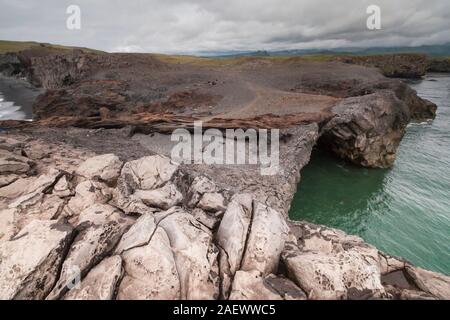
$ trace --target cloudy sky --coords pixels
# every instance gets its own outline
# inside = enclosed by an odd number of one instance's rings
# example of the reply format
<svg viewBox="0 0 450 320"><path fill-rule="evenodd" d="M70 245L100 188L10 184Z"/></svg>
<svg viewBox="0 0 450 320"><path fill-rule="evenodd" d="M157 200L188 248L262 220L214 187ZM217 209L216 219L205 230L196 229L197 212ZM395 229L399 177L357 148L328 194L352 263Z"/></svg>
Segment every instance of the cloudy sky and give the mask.
<svg viewBox="0 0 450 320"><path fill-rule="evenodd" d="M190 53L212 51L247 50L272 50L306 48L328 48L348 46L379 46L437 44L450 42L450 0L257 0L69 0L0 0L0 39L15 40L29 40L95 48L107 51L158 52L167 53ZM71 3L81 7L81 30L69 30L66 26L66 9ZM368 30L366 26L367 15L366 8L373 3L381 8L381 30Z"/></svg>

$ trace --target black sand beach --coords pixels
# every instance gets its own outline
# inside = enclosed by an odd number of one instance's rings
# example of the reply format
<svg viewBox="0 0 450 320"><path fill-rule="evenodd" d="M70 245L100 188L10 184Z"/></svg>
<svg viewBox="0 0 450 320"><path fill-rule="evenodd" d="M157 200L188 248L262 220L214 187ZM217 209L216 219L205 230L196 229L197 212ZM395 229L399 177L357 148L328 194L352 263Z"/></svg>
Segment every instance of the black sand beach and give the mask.
<svg viewBox="0 0 450 320"><path fill-rule="evenodd" d="M4 102L9 101L14 102L14 106L20 106L19 110L25 114L25 119L32 119L33 114L32 111L32 106L37 96L42 93L42 90L34 87L30 84L24 80L14 78L6 77L0 74L0 95L3 96Z"/></svg>

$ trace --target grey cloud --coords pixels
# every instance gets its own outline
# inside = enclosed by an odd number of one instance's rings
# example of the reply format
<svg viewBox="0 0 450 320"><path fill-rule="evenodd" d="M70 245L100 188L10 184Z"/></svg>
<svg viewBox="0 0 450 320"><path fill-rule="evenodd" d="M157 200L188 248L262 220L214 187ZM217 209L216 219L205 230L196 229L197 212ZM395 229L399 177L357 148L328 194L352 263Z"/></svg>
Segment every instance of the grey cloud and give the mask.
<svg viewBox="0 0 450 320"><path fill-rule="evenodd" d="M39 41L89 47L110 51L136 51L178 53L192 53L202 51L290 49L316 47L414 45L443 43L450 42L450 1L446 0L292 0L230 0L226 1L210 0L130 0L126 1L108 0L59 0L23 1L0 0L0 39ZM366 29L366 7L371 4L380 5L382 12L382 30L370 31ZM66 8L71 4L78 4L82 11L82 29L77 31L66 30Z"/></svg>

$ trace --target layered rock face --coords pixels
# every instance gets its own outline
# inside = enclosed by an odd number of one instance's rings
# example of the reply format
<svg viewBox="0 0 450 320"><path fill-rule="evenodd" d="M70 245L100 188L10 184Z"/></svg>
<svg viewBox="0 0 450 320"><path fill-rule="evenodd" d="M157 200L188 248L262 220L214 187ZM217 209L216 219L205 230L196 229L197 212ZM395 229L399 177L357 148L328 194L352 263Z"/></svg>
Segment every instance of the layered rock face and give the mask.
<svg viewBox="0 0 450 320"><path fill-rule="evenodd" d="M427 56L423 54L386 54L384 55L354 56L337 57L336 59L343 62L375 67L379 69L385 76L389 77L412 78L419 78L425 75L427 68Z"/></svg>
<svg viewBox="0 0 450 320"><path fill-rule="evenodd" d="M430 59L428 63L427 70L429 72L450 72L450 59L448 58L432 58L434 59Z"/></svg>
<svg viewBox="0 0 450 320"><path fill-rule="evenodd" d="M396 152L408 124L412 121L421 121L435 117L437 106L433 103L417 96L416 92L404 83L400 81L393 81L385 82L381 81L374 86L375 90L368 90L368 94L347 97L330 109L334 116L331 120L324 125L321 131L321 139L319 143L328 148L338 156L357 165L374 168L386 168L392 166L395 160Z"/></svg>
<svg viewBox="0 0 450 320"><path fill-rule="evenodd" d="M447 57L435 57L422 54L385 54L379 55L355 56L337 56L330 59L340 61L347 63L355 64L378 68L386 77L403 78L421 78L428 72L443 72L445 73L450 72L450 59Z"/></svg>
<svg viewBox="0 0 450 320"><path fill-rule="evenodd" d="M67 151L60 146L51 146L53 152L45 157L33 156L25 151L40 144L38 140L25 141L21 136L2 136L0 142L2 168L1 177L6 177L0 191L0 299L286 299L366 299L371 298L394 299L450 299L450 277L417 268L400 259L388 256L358 238L326 227L287 221L283 207L261 202L258 194L238 192L218 184L210 177L179 167L164 156L154 155L124 162L112 154L94 155L75 149L71 150L70 158L63 158Z"/></svg>
<svg viewBox="0 0 450 320"><path fill-rule="evenodd" d="M387 76L409 76L425 73L426 57L410 55L391 55L360 57L340 57L342 62L305 62L300 58L278 59L251 58L240 61L229 60L228 64L193 59L191 63L172 63L168 60L153 55L111 54L95 54L77 50L63 52L42 48L4 56L3 67L10 68L19 63L33 83L48 90L37 99L34 106L35 126L46 126L94 128L123 128L130 125L134 132L150 133L155 132L169 132L178 127L190 127L194 121L203 121L205 128L281 128L286 129L307 124L317 124L320 128L321 141L339 156L358 165L369 167L387 167L393 164L396 150L409 120L433 118L437 109L434 104L419 97L414 91L401 81L386 78L375 69L363 67L357 64L376 66L383 70L390 66L397 68ZM21 125L27 127L31 124L9 124L9 126Z"/></svg>
<svg viewBox="0 0 450 320"><path fill-rule="evenodd" d="M390 89L395 93L396 97L404 102L408 107L410 112L411 120L415 120L420 121L434 118L436 114L437 106L432 102L422 98L418 96L416 92L409 86L402 82L398 81L393 86L389 87L384 87L382 88Z"/></svg>
<svg viewBox="0 0 450 320"><path fill-rule="evenodd" d="M4 54L0 55L0 72L5 75L8 76L25 76L25 72L24 67L22 63L17 55L12 53L8 53L10 54Z"/></svg>
<svg viewBox="0 0 450 320"><path fill-rule="evenodd" d="M323 127L322 143L326 144L335 154L356 164L368 167L388 167L392 165L394 161L397 148L403 136L406 126L410 120L410 113L407 105L396 97L392 92L380 92L359 97L347 98L331 109L337 115Z"/></svg>

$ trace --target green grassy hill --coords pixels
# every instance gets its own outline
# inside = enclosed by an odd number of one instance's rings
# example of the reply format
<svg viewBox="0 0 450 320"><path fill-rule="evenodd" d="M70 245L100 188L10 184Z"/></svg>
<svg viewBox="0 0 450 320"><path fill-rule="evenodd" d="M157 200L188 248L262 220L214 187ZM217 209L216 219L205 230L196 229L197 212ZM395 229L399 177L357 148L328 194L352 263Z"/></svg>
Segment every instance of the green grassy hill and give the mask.
<svg viewBox="0 0 450 320"><path fill-rule="evenodd" d="M79 47L73 47L67 46L57 45L46 43L40 43L32 41L16 41L0 40L0 54L11 52L16 52L35 48L44 47L57 50L68 50L79 49L90 52L99 53L103 53L103 51Z"/></svg>

